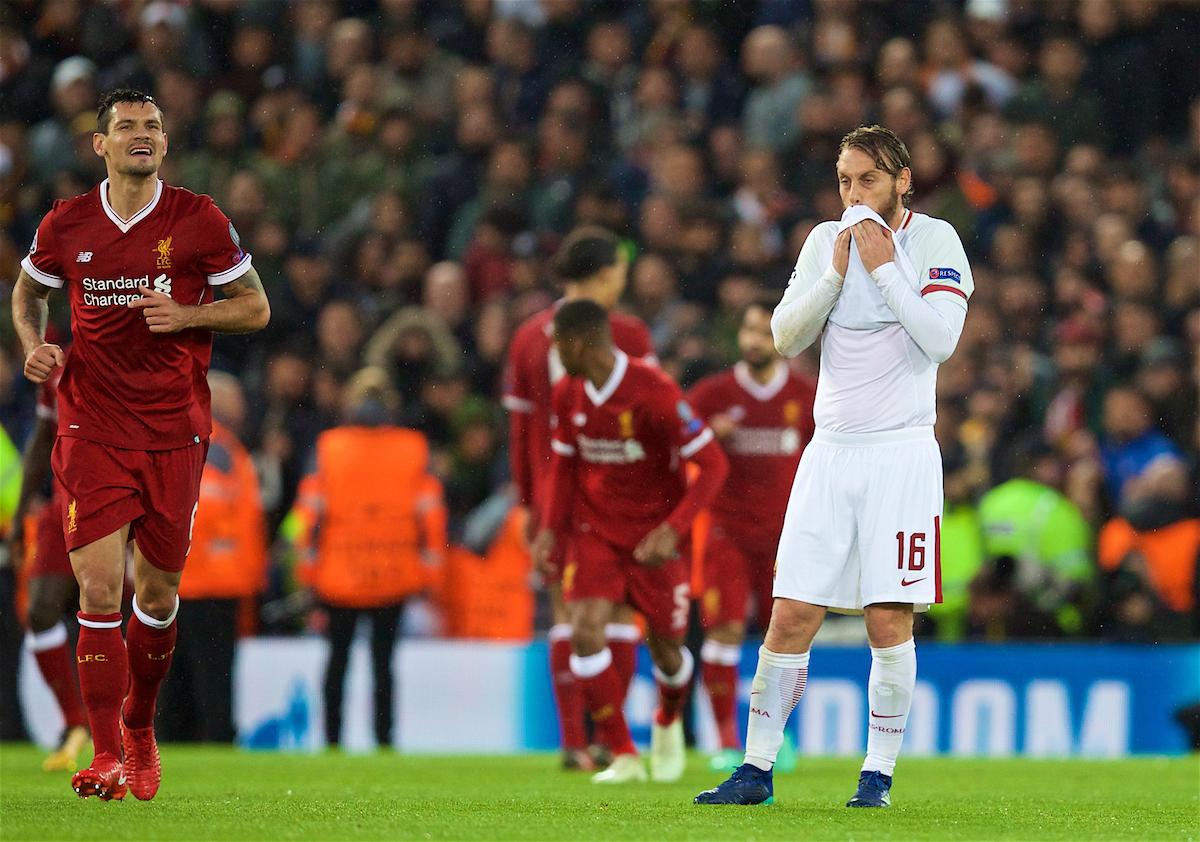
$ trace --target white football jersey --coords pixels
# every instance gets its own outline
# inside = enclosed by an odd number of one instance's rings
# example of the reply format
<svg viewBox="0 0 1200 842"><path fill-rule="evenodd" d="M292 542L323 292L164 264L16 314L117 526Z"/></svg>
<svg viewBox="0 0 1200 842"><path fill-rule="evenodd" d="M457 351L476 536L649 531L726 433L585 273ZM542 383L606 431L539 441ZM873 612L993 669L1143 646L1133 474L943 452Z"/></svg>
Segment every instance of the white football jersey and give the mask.
<svg viewBox="0 0 1200 842"><path fill-rule="evenodd" d="M889 308L873 279L861 267L856 246L851 242L851 266L858 265L858 271L850 271L824 328L814 416L817 428L838 433L864 433L933 425L936 418L935 401L937 365L915 342ZM965 309L975 286L961 239L949 222L907 210L893 240L907 255L911 270L896 262L908 282L927 302L952 301ZM830 267L839 222L829 221L815 227L803 246L780 308L806 293Z"/></svg>

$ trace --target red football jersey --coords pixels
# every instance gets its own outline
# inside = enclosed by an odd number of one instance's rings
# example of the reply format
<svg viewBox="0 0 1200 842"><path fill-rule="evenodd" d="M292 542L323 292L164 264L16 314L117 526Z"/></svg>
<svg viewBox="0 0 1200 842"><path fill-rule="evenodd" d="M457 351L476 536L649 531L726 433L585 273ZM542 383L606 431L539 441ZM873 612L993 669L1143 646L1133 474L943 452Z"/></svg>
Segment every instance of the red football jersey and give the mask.
<svg viewBox="0 0 1200 842"><path fill-rule="evenodd" d="M687 486L683 462L713 443L713 432L691 409L679 386L659 368L617 351L617 363L606 385L598 390L586 378L564 378L555 386L552 450L575 461L572 519L575 529L591 531L614 546L632 548L673 513L684 496Z"/></svg>
<svg viewBox="0 0 1200 842"><path fill-rule="evenodd" d="M550 419L552 411L552 390L565 373L553 343L553 318L559 304L528 318L515 333L508 350L503 404L510 412L523 414L524 442L510 440L510 459L513 477L519 488L522 502L540 508L552 461ZM611 313L610 322L613 345L630 356L651 362L656 359L650 332L639 319L625 314Z"/></svg>
<svg viewBox="0 0 1200 842"><path fill-rule="evenodd" d="M128 301L139 299L138 285L148 286L190 306L213 301L212 287L238 279L251 267L251 257L240 248L235 230L209 197L157 182L154 200L130 220L122 220L108 204L106 180L88 194L56 203L40 224L29 254L21 263L27 273L45 286L67 288L71 305L73 341L59 388L59 435L82 438L107 445L137 450L163 450L186 446L208 438L211 431L210 397L206 378L211 355L212 332L191 329L173 334L151 334L141 310L128 308Z"/></svg>
<svg viewBox="0 0 1200 842"><path fill-rule="evenodd" d="M753 380L745 363L740 361L730 369L704 378L690 389L687 398L698 414L707 421L718 414L728 414L739 424L733 434L721 442L730 463L729 476L711 507L713 521L734 535L768 533L777 538L781 530L793 481L802 452L814 433L813 408L815 397L815 383L794 373L783 363L778 364L775 374L767 384L761 386Z"/></svg>

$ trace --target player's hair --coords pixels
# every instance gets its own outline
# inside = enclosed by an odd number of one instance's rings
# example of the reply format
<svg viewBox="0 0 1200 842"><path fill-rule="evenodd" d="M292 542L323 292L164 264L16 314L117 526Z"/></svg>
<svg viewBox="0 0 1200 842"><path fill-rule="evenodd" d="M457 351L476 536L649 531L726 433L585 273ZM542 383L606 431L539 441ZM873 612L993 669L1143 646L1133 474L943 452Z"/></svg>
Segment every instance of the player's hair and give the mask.
<svg viewBox="0 0 1200 842"><path fill-rule="evenodd" d="M911 156L904 142L890 129L877 125L858 127L843 137L838 152L838 158L846 149L855 149L862 152L872 159L876 166L896 179L904 168L911 168ZM910 181L910 187L901 198L905 204L912 199L913 189Z"/></svg>
<svg viewBox="0 0 1200 842"><path fill-rule="evenodd" d="M119 103L133 104L148 103L152 105L161 112L161 108L156 101L153 96L144 92L127 88L113 90L103 94L98 104L97 119L97 129L99 133L107 135L111 127L113 112L113 106Z"/></svg>
<svg viewBox="0 0 1200 842"><path fill-rule="evenodd" d="M617 262L620 244L618 238L610 232L598 226L583 226L572 231L564 240L553 260L552 269L555 276L562 282L578 282L588 279L601 270Z"/></svg>
<svg viewBox="0 0 1200 842"><path fill-rule="evenodd" d="M554 317L554 325L555 335L570 339L580 338L593 341L607 341L610 335L609 313L603 306L589 299L575 299L561 304Z"/></svg>

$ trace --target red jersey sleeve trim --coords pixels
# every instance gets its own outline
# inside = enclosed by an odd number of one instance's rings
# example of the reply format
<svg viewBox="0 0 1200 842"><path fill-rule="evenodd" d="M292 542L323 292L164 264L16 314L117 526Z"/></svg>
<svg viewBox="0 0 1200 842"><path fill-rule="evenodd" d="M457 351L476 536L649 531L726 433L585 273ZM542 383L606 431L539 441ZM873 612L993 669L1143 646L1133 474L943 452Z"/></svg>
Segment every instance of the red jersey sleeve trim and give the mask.
<svg viewBox="0 0 1200 842"><path fill-rule="evenodd" d="M28 255L21 262L22 268L35 280L45 286L57 289L62 287L64 283L64 279L42 271L35 266Z"/></svg>
<svg viewBox="0 0 1200 842"><path fill-rule="evenodd" d="M248 253L233 267L218 274L206 276L209 284L214 286L221 285L234 281L246 273L251 268L252 256Z"/></svg>
<svg viewBox="0 0 1200 842"><path fill-rule="evenodd" d="M506 395L502 397L501 403L507 410L529 414L533 413L536 408L534 402L512 395Z"/></svg>
<svg viewBox="0 0 1200 842"><path fill-rule="evenodd" d="M947 285L941 285L931 284L923 288L921 292L922 296L935 292L949 292L958 295L966 302L968 296L960 289L956 287Z"/></svg>

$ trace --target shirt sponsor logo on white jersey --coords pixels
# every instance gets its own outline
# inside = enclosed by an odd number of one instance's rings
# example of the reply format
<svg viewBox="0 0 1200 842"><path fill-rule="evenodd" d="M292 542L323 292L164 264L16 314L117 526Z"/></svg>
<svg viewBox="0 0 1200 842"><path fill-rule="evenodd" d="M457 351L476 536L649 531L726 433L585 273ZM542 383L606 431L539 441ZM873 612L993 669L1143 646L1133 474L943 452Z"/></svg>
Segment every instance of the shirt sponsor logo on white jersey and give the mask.
<svg viewBox="0 0 1200 842"><path fill-rule="evenodd" d="M597 464L631 464L645 459L646 455L643 446L637 441L633 439L612 440L594 439L580 434L577 438L580 455L584 461Z"/></svg>

